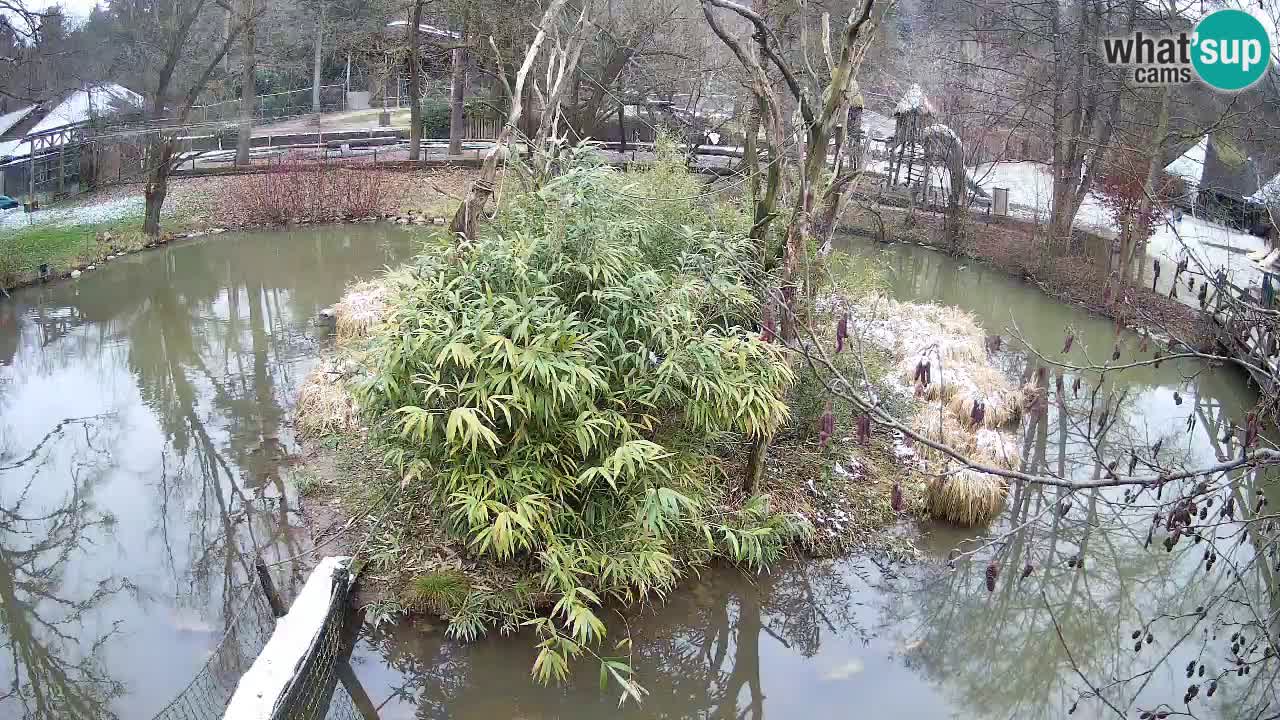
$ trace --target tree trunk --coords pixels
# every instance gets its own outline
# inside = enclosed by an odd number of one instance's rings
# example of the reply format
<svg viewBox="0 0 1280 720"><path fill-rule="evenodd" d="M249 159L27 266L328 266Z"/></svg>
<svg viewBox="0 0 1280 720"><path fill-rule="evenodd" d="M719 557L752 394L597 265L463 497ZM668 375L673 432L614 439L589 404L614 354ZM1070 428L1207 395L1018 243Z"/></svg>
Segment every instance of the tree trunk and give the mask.
<svg viewBox="0 0 1280 720"><path fill-rule="evenodd" d="M494 194L498 161L513 149L508 147L514 131L520 126L524 112L522 101L525 96L525 83L548 33L566 0L552 0L541 19L539 28L527 50L522 64L517 72L511 95L511 109L490 153L483 162L479 176L472 184L450 223L450 232L457 240L460 245L469 242L475 238L480 218L488 201Z"/></svg>
<svg viewBox="0 0 1280 720"><path fill-rule="evenodd" d="M236 165L245 166L250 163L249 157L256 100L256 31L253 13L252 3L245 3L248 7L242 20L245 24L243 35L243 52L241 84L240 119L237 142Z"/></svg>
<svg viewBox="0 0 1280 720"><path fill-rule="evenodd" d="M421 104L420 97L421 73L421 59L419 50L420 26L423 7L422 0L414 0L407 27L409 55L409 97L410 115L409 160L416 161L420 159L422 132Z"/></svg>
<svg viewBox="0 0 1280 720"><path fill-rule="evenodd" d="M1146 177L1144 181L1144 191L1140 201L1131 241L1134 246L1133 253L1139 260L1139 281L1144 287L1147 267L1145 248L1147 240L1151 233L1147 220L1151 210L1151 200L1156 190L1156 183L1161 171L1163 156L1163 147L1168 131L1171 96L1171 86L1165 86L1163 90L1157 125L1153 132L1148 149L1149 156Z"/></svg>
<svg viewBox="0 0 1280 720"><path fill-rule="evenodd" d="M160 222L161 212L167 193L167 183L173 155L173 143L171 139L158 136L149 142L146 155L146 162L149 169L144 189L145 205L143 231L148 237L159 237L161 230Z"/></svg>
<svg viewBox="0 0 1280 720"><path fill-rule="evenodd" d="M772 439L761 437L753 440L752 446L743 487L743 491L749 496L756 495L762 483L767 459L768 450Z"/></svg>
<svg viewBox="0 0 1280 720"><path fill-rule="evenodd" d="M619 83L618 90L619 101L617 113L618 128L619 132L620 151L625 154L628 150L628 141L626 132L625 115L625 103L622 102L622 90L621 83Z"/></svg>
<svg viewBox="0 0 1280 720"><path fill-rule="evenodd" d="M452 66L450 112L450 132L448 154L453 155L460 155L462 151L462 143L465 130L464 98L467 73L466 65L467 59L465 48L459 47L452 50Z"/></svg>
<svg viewBox="0 0 1280 720"><path fill-rule="evenodd" d="M321 3L317 18L314 45L314 54L312 100L312 112L318 115L321 111L320 92L323 28L325 8Z"/></svg>

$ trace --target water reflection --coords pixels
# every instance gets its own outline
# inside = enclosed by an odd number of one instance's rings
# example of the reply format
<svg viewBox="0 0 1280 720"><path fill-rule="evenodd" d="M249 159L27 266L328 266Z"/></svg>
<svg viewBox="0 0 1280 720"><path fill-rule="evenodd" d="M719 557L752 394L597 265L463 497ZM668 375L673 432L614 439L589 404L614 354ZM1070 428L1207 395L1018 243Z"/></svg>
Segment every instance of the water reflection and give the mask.
<svg viewBox="0 0 1280 720"><path fill-rule="evenodd" d="M395 229L362 226L283 234L232 236L131 256L78 280L23 291L0 303L0 617L0 677L19 677L13 688L0 691L0 716L29 718L148 718L188 684L223 633L250 574L244 550L258 546L269 562L283 560L275 569L277 587L289 595L305 580L305 563L288 561L307 549L294 497L284 481L295 447L285 416L324 336L312 320L350 281L408 257L411 241Z"/></svg>
<svg viewBox="0 0 1280 720"><path fill-rule="evenodd" d="M602 718L781 718L780 708L808 712L814 717L846 716L859 693L878 692L886 670L894 666L895 648L876 638L867 626L875 620L877 571L839 563L792 563L750 583L731 569L710 569L693 579L664 605L613 623L615 634L629 629L633 640L633 660L650 693L643 706L616 706L616 697L599 691L595 668L584 668L563 688L534 687L528 675L533 654L530 637L490 638L465 647L444 639L441 629L428 624L367 632L353 659L357 673L379 707L381 718ZM941 707L928 689L921 686L911 693L878 700L879 706L893 710L936 710Z"/></svg>
<svg viewBox="0 0 1280 720"><path fill-rule="evenodd" d="M493 638L465 647L444 640L440 628L403 628L367 634L356 654L357 671L385 718L488 717L552 718L647 717L739 718L848 717L1067 718L1117 717L1112 708L1181 704L1187 662L1206 663L1205 679L1222 676L1222 686L1213 699L1200 698L1191 708L1199 717L1266 717L1278 710L1274 669L1235 677L1226 639L1253 613L1277 618L1274 538L1251 530L1243 543L1235 542L1239 524L1224 522L1200 543L1186 541L1165 552L1162 528L1147 542L1158 500L1152 490L1126 503L1119 487L1066 494L1057 488L1014 487L1001 522L984 532L922 526L925 561L887 576L872 559L794 563L755 579L727 570L706 571L661 606L614 624L613 637L631 629L638 675L651 693L642 707L614 708L614 698L600 695L594 667L586 667L563 688L537 688L529 678L533 641L527 637ZM1238 426L1256 399L1236 372L1189 362L1168 362L1101 379L1095 374L1064 374L1061 394L1053 374L1043 376L1047 400L1018 427L1022 467L1084 481L1102 479L1136 455L1139 462L1170 466L1222 461L1239 452ZM1109 359L1117 337L1112 324L1046 298L1039 290L977 265L961 268L946 257L910 245L887 249L851 243L847 251L884 264L895 297L958 305L975 313L987 329L1057 351L1070 325L1080 356ZM1259 489L1276 497L1273 475L1243 469L1234 475L1238 519L1252 517ZM995 359L1013 377L1035 378L1036 356L1015 344ZM1137 335L1121 335L1121 361L1142 353ZM1212 574L1203 571L1204 550L1211 543L1224 560ZM1153 636L1136 652L1131 632L1139 627ZM993 590L987 590L987 568L993 558L1000 564ZM1206 618L1194 613L1208 599Z"/></svg>

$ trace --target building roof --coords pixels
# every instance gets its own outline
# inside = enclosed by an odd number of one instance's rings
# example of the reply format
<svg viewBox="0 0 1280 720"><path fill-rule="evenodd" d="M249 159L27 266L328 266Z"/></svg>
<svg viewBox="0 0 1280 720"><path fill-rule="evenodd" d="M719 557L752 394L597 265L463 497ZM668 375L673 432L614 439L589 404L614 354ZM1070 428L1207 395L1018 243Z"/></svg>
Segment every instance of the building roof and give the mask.
<svg viewBox="0 0 1280 720"><path fill-rule="evenodd" d="M26 136L88 121L92 118L114 114L123 111L141 110L143 105L142 96L118 84L105 83L72 92L50 110L23 135ZM19 138L0 141L0 157L26 157L30 151L30 144ZM29 114L36 106L25 110Z"/></svg>
<svg viewBox="0 0 1280 720"><path fill-rule="evenodd" d="M922 89L918 83L913 83L897 104L894 112L895 116L914 112L925 115L931 115L935 112L933 107L924 94Z"/></svg>
<svg viewBox="0 0 1280 720"><path fill-rule="evenodd" d="M1165 166L1165 171L1170 175L1181 178L1190 186L1199 187L1203 178L1208 142L1208 135L1205 135L1183 153Z"/></svg>
<svg viewBox="0 0 1280 720"><path fill-rule="evenodd" d="M1 115L0 116L0 136L2 136L12 128L24 119L36 109L36 105L32 105Z"/></svg>
<svg viewBox="0 0 1280 720"><path fill-rule="evenodd" d="M461 33L443 28L423 23L419 24L418 28L420 33L437 37L455 39L459 39L462 37ZM396 20L388 23L386 27L406 27L409 23L404 20Z"/></svg>

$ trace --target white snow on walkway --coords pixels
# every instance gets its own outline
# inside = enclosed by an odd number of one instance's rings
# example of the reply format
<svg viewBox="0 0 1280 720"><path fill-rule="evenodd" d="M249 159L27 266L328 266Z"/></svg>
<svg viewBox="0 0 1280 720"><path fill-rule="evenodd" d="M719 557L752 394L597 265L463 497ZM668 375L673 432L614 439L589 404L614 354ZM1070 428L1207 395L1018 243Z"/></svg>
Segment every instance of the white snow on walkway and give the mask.
<svg viewBox="0 0 1280 720"><path fill-rule="evenodd" d="M32 213L24 213L20 208L0 213L0 231L14 230L34 225L71 226L103 223L133 215L141 215L144 209L145 201L142 195L119 198L100 203L67 207L57 207L39 210Z"/></svg>
<svg viewBox="0 0 1280 720"><path fill-rule="evenodd" d="M278 619L273 634L250 668L240 680L223 716L224 720L262 720L268 718L309 651L312 643L323 630L330 607L335 581L334 575L339 569L349 567L351 557L324 557L312 573L286 615Z"/></svg>
<svg viewBox="0 0 1280 720"><path fill-rule="evenodd" d="M1265 239L1188 215L1179 223L1164 221L1149 239L1147 252L1149 256L1160 260L1162 264L1162 275L1156 289L1167 294L1174 267L1180 258L1187 257L1190 261L1190 272L1203 274L1197 280L1197 285L1204 276L1212 277L1220 269L1226 269L1229 282L1241 288L1262 285L1262 272L1246 257L1246 253L1264 249ZM1180 299L1194 301L1194 295L1184 286L1179 288Z"/></svg>
<svg viewBox="0 0 1280 720"><path fill-rule="evenodd" d="M986 163L969 169L969 177L990 194L994 188L1005 188L1009 190L1010 215L1024 219L1045 222L1049 219L1052 195L1052 172L1048 165L1033 161ZM1096 195L1091 193L1084 199L1075 220L1075 226L1084 229L1106 233L1116 233L1110 212L1099 201Z"/></svg>

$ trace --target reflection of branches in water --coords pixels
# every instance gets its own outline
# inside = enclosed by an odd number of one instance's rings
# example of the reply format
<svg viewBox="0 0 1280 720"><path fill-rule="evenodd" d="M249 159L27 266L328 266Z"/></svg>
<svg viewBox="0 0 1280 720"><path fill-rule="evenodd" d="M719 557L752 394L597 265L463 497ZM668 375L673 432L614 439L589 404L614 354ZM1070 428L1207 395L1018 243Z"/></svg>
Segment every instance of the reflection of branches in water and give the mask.
<svg viewBox="0 0 1280 720"><path fill-rule="evenodd" d="M225 287L225 313L213 305L218 293L176 290L176 282L156 286L125 326L130 336L130 364L170 441L164 459L166 470L158 480L159 519L155 531L170 549L168 515L175 510L188 512L189 575L181 579L174 561L169 562L174 582L186 585L179 593L193 604L213 594L212 585L219 580L225 621L240 585L252 578L244 553L279 550L278 555L300 556L302 534L294 532L287 492L278 472L267 471L279 494L266 498L262 488L250 499L244 485L253 485L255 467L266 467L254 452L276 440L283 411L276 383L282 376L288 381L289 363L270 354L283 332L279 297L272 303L263 287L246 281L243 287ZM304 581L302 565L296 563L282 569L276 585L288 596ZM207 421L212 410L212 417L234 418L234 423L214 429ZM265 504L279 510L274 519L258 507ZM214 438L218 430L226 431L226 442Z"/></svg>
<svg viewBox="0 0 1280 720"><path fill-rule="evenodd" d="M30 477L18 495L0 499L0 674L8 678L5 691L0 693L0 711L7 716L34 720L49 718L114 718L109 704L124 691L123 685L110 677L99 656L105 644L115 633L119 623L87 643L80 633L86 615L109 597L133 587L124 579L102 578L85 597L69 597L63 589L63 571L95 538L95 534L113 527L114 517L95 512L89 497L93 486L81 476L98 468L75 459L65 471L71 483L65 499L51 507L34 506L29 493L38 467L50 462L52 455L44 455L37 465L32 465L42 448L71 421L63 421L45 437L27 459L8 468L30 470ZM86 429L86 448L96 452L92 436L98 427L93 418L80 418Z"/></svg>
<svg viewBox="0 0 1280 720"><path fill-rule="evenodd" d="M729 570L707 570L649 615L629 618L634 666L651 694L646 704L614 708L612 699L598 694L591 672L583 672L564 688L537 688L528 683L526 656L531 652L527 637L485 639L469 647L409 628L372 631L366 640L402 679L395 686L373 691L376 703L414 704L418 718L591 716L635 717L640 718L765 718L761 657L773 647L782 646L790 656L811 657L819 653L823 642L837 638L870 639L856 618L861 579L840 562L788 563L763 576L749 578ZM514 692L492 693L494 687L515 688Z"/></svg>
<svg viewBox="0 0 1280 720"><path fill-rule="evenodd" d="M1015 484L1004 524L957 557L955 572L928 574L901 594L906 602L888 607L889 622L914 629L913 660L956 692L963 706L976 715L996 717L1058 717L1078 701L1095 703L1094 712L1110 713L1110 708L1183 706L1170 697L1187 687L1170 678L1189 662L1209 664L1202 688L1213 678L1225 637L1248 628L1264 638L1280 607L1275 601L1274 578L1264 559L1274 550L1274 538L1259 537L1266 524L1249 517L1263 474L1258 469L1215 480L1215 486L1236 497L1237 521L1202 521L1196 534L1204 541L1150 547L1148 532L1173 500L1193 491L1195 483L1187 481L1122 497L1114 490L1094 488L1068 507L1061 489ZM1148 439L1126 421L1108 425L1106 432L1082 430L1069 407L1050 422L1044 413L1028 420L1044 429L1029 435L1023 453L1044 467L1086 443L1092 461L1068 460L1092 479L1110 471L1102 459L1129 447L1141 453ZM1218 691L1234 696L1231 714L1248 705L1250 718L1275 712L1274 660L1269 670ZM1204 572L1203 552L1224 558L1214 572ZM987 567L995 563L998 580L994 592L987 591ZM1061 444L1054 450L1047 441L1056 429ZM1129 631L1140 627L1136 651ZM1196 602L1205 604L1205 614L1194 611ZM1095 697L1090 684L1100 688L1103 697ZM1236 542L1246 532L1251 542ZM1033 575L1021 577L1028 565Z"/></svg>
<svg viewBox="0 0 1280 720"><path fill-rule="evenodd" d="M0 472L13 470L34 461L46 444L62 434L68 425L81 424L86 427L86 443L91 443L88 433L89 425L97 421L110 417L114 417L115 413L105 413L96 415L74 418L66 418L58 423L37 442L27 455L20 459L0 466ZM0 458L4 458L7 452L0 448Z"/></svg>

